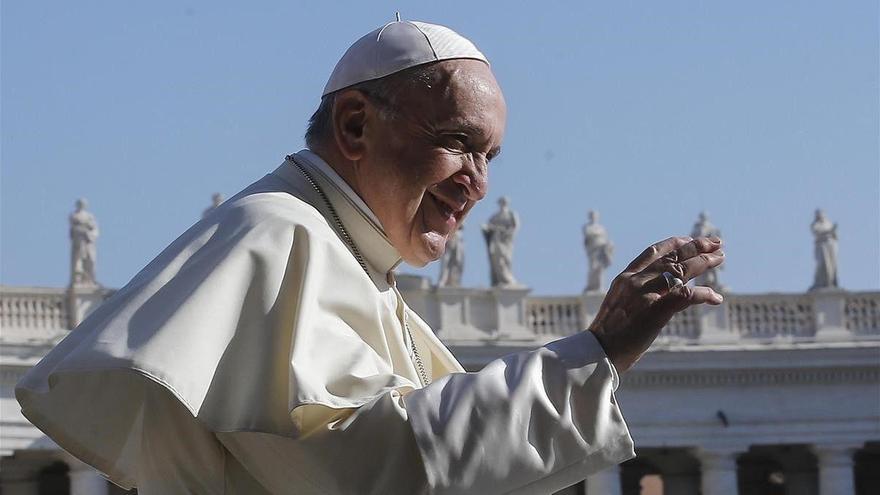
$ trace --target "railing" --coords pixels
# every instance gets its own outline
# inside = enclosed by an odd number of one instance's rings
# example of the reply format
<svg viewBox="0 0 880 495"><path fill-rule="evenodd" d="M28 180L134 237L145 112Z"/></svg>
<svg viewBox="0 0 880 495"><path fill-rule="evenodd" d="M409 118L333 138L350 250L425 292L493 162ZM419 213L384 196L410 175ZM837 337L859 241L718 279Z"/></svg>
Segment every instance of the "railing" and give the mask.
<svg viewBox="0 0 880 495"><path fill-rule="evenodd" d="M844 300L844 315L845 327L856 335L876 335L880 334L880 293L858 293L856 294L848 294Z"/></svg>
<svg viewBox="0 0 880 495"><path fill-rule="evenodd" d="M577 297L530 297L525 300L526 321L529 328L537 335L571 335L586 328L583 314L581 300Z"/></svg>
<svg viewBox="0 0 880 495"><path fill-rule="evenodd" d="M33 329L45 330L66 329L69 323L69 317L66 299L66 292L62 289L16 287L2 287L0 291L0 328Z"/></svg>
<svg viewBox="0 0 880 495"><path fill-rule="evenodd" d="M842 291L795 294L758 294L742 295L728 294L721 307L695 306L677 314L661 332L661 340L693 343L710 342L738 342L783 339L807 340L816 339L880 339L880 292L851 292ZM473 314L492 315L514 308L514 314L520 310L524 320L511 317L503 320L505 326L520 320L522 335L534 335L538 342L546 337L571 335L586 328L598 309L602 295L532 297L518 294L510 307L511 299L486 297L485 289L468 289L458 294L464 307ZM0 328L6 333L13 331L25 338L30 335L38 339L42 331L67 330L72 320L65 289L0 286ZM76 294L74 303L80 316L96 308L111 291L99 289ZM420 292L427 313L432 314L431 305L441 305L434 292L428 289L414 289ZM456 322L445 322L444 330L452 336L457 325L467 326L468 321Z"/></svg>
<svg viewBox="0 0 880 495"><path fill-rule="evenodd" d="M700 343L709 332L708 340L719 339L725 342L760 341L782 339L806 340L819 339L846 339L847 332L853 338L880 338L880 292L856 292L838 291L829 293L727 295L721 307L695 306L678 313L661 332L661 341L678 341ZM530 330L538 336L549 335L568 335L586 327L592 314L584 306L584 299L577 297L527 297L525 301L526 322ZM832 333L820 336L824 328Z"/></svg>
<svg viewBox="0 0 880 495"><path fill-rule="evenodd" d="M700 319L700 307L690 307L681 312L677 313L667 325L662 330L660 336L675 340L694 340L699 338L701 330Z"/></svg>
<svg viewBox="0 0 880 495"><path fill-rule="evenodd" d="M811 298L806 295L771 295L738 296L731 298L728 308L729 314L729 326L731 330L746 338L811 337L816 334L816 318Z"/></svg>

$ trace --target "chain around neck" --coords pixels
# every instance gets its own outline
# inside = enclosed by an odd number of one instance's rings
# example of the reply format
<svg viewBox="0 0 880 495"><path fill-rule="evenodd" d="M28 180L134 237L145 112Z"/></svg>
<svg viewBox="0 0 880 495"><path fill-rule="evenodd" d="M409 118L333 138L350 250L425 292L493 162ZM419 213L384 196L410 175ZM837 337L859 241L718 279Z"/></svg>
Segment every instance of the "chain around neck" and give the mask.
<svg viewBox="0 0 880 495"><path fill-rule="evenodd" d="M328 211L332 217L334 226L342 239L349 248L358 263L369 278L369 271L364 259L328 197L320 187L308 171L305 170L299 163L295 161L292 155L289 155L285 158L297 168L314 190L317 192ZM405 306L403 307L403 319L404 327L409 338L412 352L412 356L420 376L422 387L431 383L416 345L408 323L408 319Z"/></svg>

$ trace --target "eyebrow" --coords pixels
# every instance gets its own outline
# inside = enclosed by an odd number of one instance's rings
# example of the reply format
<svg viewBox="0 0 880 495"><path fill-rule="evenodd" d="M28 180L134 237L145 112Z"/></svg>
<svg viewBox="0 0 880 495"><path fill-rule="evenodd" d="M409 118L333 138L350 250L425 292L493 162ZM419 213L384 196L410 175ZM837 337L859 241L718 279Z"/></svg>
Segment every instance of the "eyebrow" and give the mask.
<svg viewBox="0 0 880 495"><path fill-rule="evenodd" d="M492 148L487 155L487 161L491 161L496 158L500 155L502 150L501 146L497 146L493 148Z"/></svg>
<svg viewBox="0 0 880 495"><path fill-rule="evenodd" d="M448 124L447 131L458 130L463 131L469 135L484 137L485 133L483 129L473 122L464 120L465 121L455 121ZM500 145L489 150L487 161L490 161L497 157L501 153L502 149Z"/></svg>
<svg viewBox="0 0 880 495"><path fill-rule="evenodd" d="M484 133L483 129L476 124L469 121L459 122L460 127L464 129L473 134L482 136Z"/></svg>
<svg viewBox="0 0 880 495"><path fill-rule="evenodd" d="M444 129L447 131L463 131L471 135L483 137L485 133L484 130L474 123L466 120L456 120L447 123L446 125L441 125L439 129Z"/></svg>

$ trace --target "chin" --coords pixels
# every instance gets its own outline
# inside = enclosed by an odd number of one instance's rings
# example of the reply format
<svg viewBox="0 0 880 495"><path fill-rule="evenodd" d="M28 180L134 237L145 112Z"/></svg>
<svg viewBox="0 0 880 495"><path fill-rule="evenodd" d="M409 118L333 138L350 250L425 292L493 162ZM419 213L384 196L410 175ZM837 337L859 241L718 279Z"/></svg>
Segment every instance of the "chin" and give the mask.
<svg viewBox="0 0 880 495"><path fill-rule="evenodd" d="M406 254L401 252L401 256L406 263L412 266L419 268L423 267L441 258L445 252L446 242L446 237L434 232L430 232L419 235Z"/></svg>

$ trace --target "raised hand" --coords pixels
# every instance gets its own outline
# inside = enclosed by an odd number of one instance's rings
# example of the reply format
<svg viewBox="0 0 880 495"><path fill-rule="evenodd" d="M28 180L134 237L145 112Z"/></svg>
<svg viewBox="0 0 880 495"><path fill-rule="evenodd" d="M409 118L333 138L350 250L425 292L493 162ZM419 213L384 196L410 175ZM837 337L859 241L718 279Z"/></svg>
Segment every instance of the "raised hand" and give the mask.
<svg viewBox="0 0 880 495"><path fill-rule="evenodd" d="M675 313L693 305L705 303L717 305L723 301L723 297L711 288L702 286L690 287L686 283L709 269L720 265L724 259L720 238L714 237L702 237L694 239L687 237L671 237L649 247L630 263L624 271L614 279L597 315L588 329L594 333L608 356L619 372L626 371L641 357Z"/></svg>

